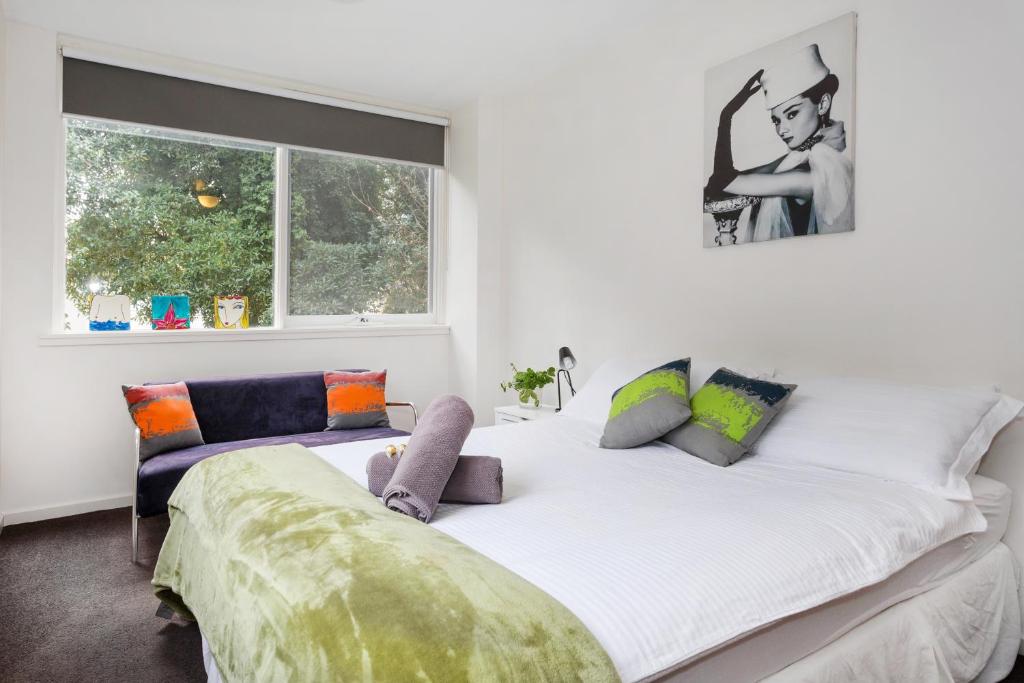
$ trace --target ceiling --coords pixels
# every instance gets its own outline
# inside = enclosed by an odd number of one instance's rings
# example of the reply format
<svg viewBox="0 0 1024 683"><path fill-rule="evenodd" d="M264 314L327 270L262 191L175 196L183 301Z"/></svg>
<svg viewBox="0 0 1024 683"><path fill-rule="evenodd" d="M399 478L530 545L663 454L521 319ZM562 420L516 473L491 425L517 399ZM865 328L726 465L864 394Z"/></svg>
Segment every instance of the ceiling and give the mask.
<svg viewBox="0 0 1024 683"><path fill-rule="evenodd" d="M448 112L479 95L521 86L610 43L618 33L654 20L673 0L2 0L7 19L34 24L79 37L322 86Z"/></svg>

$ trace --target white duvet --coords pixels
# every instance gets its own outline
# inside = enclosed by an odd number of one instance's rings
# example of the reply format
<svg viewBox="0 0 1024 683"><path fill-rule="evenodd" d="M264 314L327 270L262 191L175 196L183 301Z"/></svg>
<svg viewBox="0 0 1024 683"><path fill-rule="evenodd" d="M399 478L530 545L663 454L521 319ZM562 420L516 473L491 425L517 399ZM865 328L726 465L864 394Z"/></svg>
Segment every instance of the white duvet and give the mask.
<svg viewBox="0 0 1024 683"><path fill-rule="evenodd" d="M505 499L501 505L442 506L430 524L522 576L568 607L604 646L625 681L640 680L659 673L760 626L885 579L922 554L960 535L985 530L986 521L972 503L952 502L902 484L820 468L745 460L723 469L659 443L629 450L598 449L601 425L562 416L551 419L474 430L462 453L500 456L504 464ZM320 456L365 485L365 461L386 442L366 441L314 448Z"/></svg>

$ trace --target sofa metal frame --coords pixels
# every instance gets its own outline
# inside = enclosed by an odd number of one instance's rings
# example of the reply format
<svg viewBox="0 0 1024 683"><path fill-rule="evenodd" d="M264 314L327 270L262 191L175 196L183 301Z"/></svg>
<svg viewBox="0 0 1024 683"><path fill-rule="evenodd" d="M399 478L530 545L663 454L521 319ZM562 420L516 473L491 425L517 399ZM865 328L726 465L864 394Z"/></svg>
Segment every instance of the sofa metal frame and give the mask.
<svg viewBox="0 0 1024 683"><path fill-rule="evenodd" d="M132 563L138 564L138 523L140 518L137 512L138 475L142 461L140 455L141 435L137 426L134 431L134 442L135 454L132 501L132 527L131 532L132 554ZM411 409L413 416L413 425L418 424L418 410L413 402L386 402L386 407L405 407Z"/></svg>

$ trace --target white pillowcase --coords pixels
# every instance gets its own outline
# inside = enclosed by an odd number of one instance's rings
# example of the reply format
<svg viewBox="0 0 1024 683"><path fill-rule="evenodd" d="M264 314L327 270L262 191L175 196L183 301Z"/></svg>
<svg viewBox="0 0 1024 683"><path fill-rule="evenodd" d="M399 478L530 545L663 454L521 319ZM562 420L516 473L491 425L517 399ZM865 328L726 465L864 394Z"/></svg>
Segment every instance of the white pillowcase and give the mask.
<svg viewBox="0 0 1024 683"><path fill-rule="evenodd" d="M822 378L795 381L800 387L755 446L754 455L760 459L804 464L875 476L882 479L906 483L951 500L973 500L968 480L998 432L1021 413L1024 403L992 391L951 389L904 385L862 379Z"/></svg>
<svg viewBox="0 0 1024 683"><path fill-rule="evenodd" d="M606 423L611 404L611 396L615 391L644 373L660 366L667 362L688 356L681 352L676 358L650 357L621 357L608 360L597 369L578 392L564 407L561 414L601 424ZM691 359L690 390L691 395L705 383L715 371L724 366L742 374L760 379L769 379L774 376L774 369L748 370L734 365Z"/></svg>

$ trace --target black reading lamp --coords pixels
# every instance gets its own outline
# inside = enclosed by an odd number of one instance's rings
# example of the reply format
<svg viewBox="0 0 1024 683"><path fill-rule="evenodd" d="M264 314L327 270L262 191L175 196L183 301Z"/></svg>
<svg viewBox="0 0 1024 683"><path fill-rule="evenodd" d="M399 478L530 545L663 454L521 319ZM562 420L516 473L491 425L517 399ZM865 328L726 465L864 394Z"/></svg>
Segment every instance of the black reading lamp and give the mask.
<svg viewBox="0 0 1024 683"><path fill-rule="evenodd" d="M575 396L576 393L571 380L570 370L574 369L577 361L568 347L561 347L559 350L559 369L557 373L558 405L556 412L562 410L561 387L561 376L564 372L571 395Z"/></svg>

